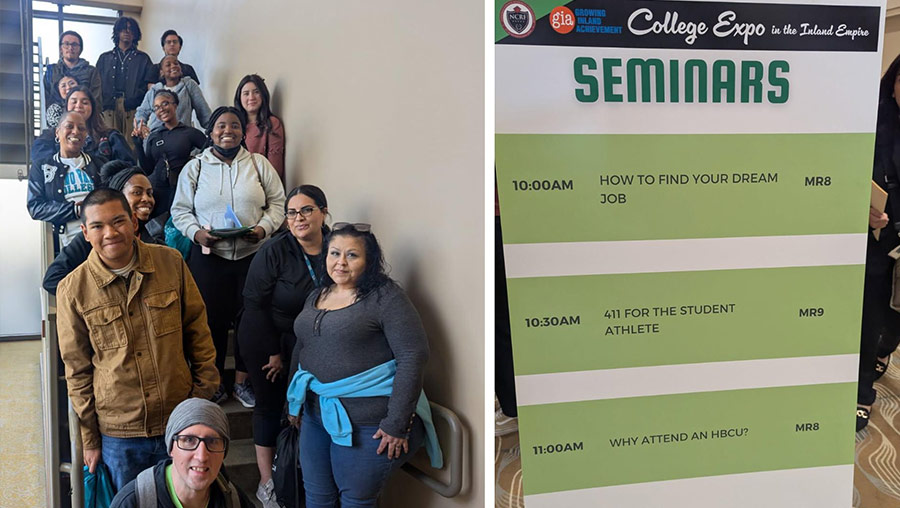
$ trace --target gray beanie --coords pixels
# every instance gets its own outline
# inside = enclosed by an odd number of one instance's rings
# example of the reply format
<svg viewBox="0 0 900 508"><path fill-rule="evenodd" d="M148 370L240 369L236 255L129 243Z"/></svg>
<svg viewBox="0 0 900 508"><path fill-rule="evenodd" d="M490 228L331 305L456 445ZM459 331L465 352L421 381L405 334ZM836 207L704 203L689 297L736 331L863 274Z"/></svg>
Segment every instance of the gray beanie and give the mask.
<svg viewBox="0 0 900 508"><path fill-rule="evenodd" d="M230 433L228 420L223 410L219 405L208 400L197 398L189 398L176 406L169 418L165 433L165 440L168 452L172 451L174 436L190 426L198 424L206 425L218 433L225 441L227 451L230 438Z"/></svg>

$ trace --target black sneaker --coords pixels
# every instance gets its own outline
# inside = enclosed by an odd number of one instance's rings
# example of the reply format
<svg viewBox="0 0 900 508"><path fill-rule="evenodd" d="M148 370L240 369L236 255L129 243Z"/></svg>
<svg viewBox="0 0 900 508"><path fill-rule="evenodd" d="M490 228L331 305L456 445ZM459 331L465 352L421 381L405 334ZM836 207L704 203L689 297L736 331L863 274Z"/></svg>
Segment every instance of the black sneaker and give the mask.
<svg viewBox="0 0 900 508"><path fill-rule="evenodd" d="M217 389L214 395L209 399L213 402L220 405L224 403L228 399L228 395L223 385L220 384Z"/></svg>

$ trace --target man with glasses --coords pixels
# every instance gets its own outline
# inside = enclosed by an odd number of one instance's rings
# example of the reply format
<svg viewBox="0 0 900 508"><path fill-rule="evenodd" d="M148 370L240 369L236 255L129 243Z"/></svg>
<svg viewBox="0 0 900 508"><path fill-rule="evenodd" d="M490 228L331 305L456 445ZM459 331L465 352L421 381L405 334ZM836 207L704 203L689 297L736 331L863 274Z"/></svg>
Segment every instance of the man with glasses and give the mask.
<svg viewBox="0 0 900 508"><path fill-rule="evenodd" d="M80 421L85 463L93 473L101 460L108 468L116 488L120 489L142 470L155 464L167 456L163 434L172 410L188 397L210 398L220 383L215 365L215 350L207 323L205 306L186 264L178 252L165 246L146 244L135 238L137 221L124 195L116 190L104 188L91 191L82 202L82 232L93 248L87 259L60 282L57 289L57 317L60 353L64 363L69 399Z"/></svg>
<svg viewBox="0 0 900 508"><path fill-rule="evenodd" d="M223 410L216 404L205 399L192 398L181 403L174 409L166 427L165 441L170 457L145 470L118 492L110 508L168 508L174 506L205 506L211 508L235 508L252 506L243 494L222 473L222 467L230 440L228 420Z"/></svg>
<svg viewBox="0 0 900 508"><path fill-rule="evenodd" d="M102 82L102 100L103 118L107 126L115 129L124 134L133 132L135 111L142 101L150 85L158 81L159 77L154 71L152 61L146 53L136 48L141 38L141 30L136 21L129 17L120 17L114 25L112 39L115 45L113 49L100 55L97 62L97 66ZM126 139L133 150L131 138L126 135Z"/></svg>
<svg viewBox="0 0 900 508"><path fill-rule="evenodd" d="M60 38L60 57L59 62L47 65L44 77L44 96L47 104L59 103L67 98L59 96L58 86L61 79L67 76L72 77L80 85L87 86L99 105L102 97L101 88L101 78L97 68L89 64L87 60L80 58L83 48L83 39L76 31L64 31Z"/></svg>
<svg viewBox="0 0 900 508"><path fill-rule="evenodd" d="M161 44L164 52L164 56L172 55L178 57L182 48L183 40L181 36L174 30L171 29L164 32L161 38ZM188 64L183 62L179 59L178 61L184 76L190 77L199 85L199 79L193 67ZM154 73L159 76L160 64L154 64ZM160 82L165 83L164 79L160 76Z"/></svg>

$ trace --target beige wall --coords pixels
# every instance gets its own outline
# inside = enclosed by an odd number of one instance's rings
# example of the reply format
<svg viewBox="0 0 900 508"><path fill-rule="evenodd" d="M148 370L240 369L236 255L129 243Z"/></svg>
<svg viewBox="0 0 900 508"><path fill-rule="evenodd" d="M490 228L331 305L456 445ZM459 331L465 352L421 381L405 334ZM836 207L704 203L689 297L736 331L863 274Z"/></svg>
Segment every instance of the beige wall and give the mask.
<svg viewBox="0 0 900 508"><path fill-rule="evenodd" d="M182 0L145 0L140 18L145 41L140 45L156 62L162 55L157 38L166 28L176 29L185 39L181 60L194 65L211 108L230 103L238 80L247 72L263 75L273 96L273 108L286 125L288 186L311 182L326 190L334 220L371 222L384 248L393 274L407 289L424 320L433 351L425 379L430 398L456 411L470 431L467 493L454 499L443 499L403 474L396 475L381 505L387 507L483 507L484 387L484 7L478 2L431 2L413 1L328 3L302 0L186 2Z"/></svg>

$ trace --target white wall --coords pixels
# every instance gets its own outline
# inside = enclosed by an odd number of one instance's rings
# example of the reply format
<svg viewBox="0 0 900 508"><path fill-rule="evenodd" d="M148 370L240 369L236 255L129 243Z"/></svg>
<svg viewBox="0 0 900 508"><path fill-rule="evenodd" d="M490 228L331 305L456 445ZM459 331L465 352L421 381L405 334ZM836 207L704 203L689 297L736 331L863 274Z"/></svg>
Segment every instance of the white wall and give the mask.
<svg viewBox="0 0 900 508"><path fill-rule="evenodd" d="M335 221L371 222L385 250L394 277L404 285L422 316L429 334L432 356L425 377L430 398L456 411L471 432L467 493L454 499L443 499L402 474L396 476L383 499L383 507L483 507L484 336L484 151L484 7L478 2L429 2L415 1L322 3L305 0L186 2L182 0L145 0L141 16L142 48L156 61L163 55L156 40L165 29L174 28L185 38L181 59L195 67L211 108L231 103L237 82L248 72L263 75L273 96L273 106L286 128L288 186L311 182L325 189Z"/></svg>
<svg viewBox="0 0 900 508"><path fill-rule="evenodd" d="M0 217L2 217L4 233L0 242L0 336L41 335L41 317L40 284L42 279L41 266L41 241L42 223L32 220L25 207L26 199L27 182L0 178Z"/></svg>

